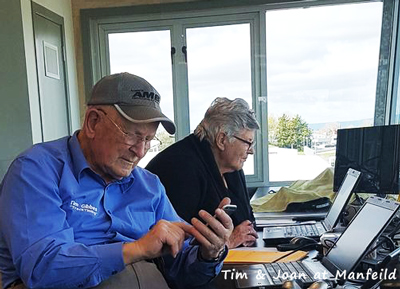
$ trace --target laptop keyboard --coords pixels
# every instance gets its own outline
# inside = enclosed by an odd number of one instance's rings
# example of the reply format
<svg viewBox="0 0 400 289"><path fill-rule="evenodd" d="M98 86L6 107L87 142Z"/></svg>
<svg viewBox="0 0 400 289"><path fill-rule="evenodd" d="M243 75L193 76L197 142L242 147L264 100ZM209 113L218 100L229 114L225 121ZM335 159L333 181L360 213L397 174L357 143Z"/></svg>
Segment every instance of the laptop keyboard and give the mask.
<svg viewBox="0 0 400 289"><path fill-rule="evenodd" d="M317 226L314 224L309 224L305 225L300 225L288 226L284 227L284 233L285 237L305 236L309 236L312 237L317 236L315 237L320 236L320 232L318 230Z"/></svg>
<svg viewBox="0 0 400 289"><path fill-rule="evenodd" d="M313 274L305 267L301 261L295 261L297 262L279 263L270 263L264 264L268 273L271 277L273 284L280 285L284 283L284 281L291 279L300 279L304 283L310 283L314 282ZM285 276L287 278L281 278Z"/></svg>

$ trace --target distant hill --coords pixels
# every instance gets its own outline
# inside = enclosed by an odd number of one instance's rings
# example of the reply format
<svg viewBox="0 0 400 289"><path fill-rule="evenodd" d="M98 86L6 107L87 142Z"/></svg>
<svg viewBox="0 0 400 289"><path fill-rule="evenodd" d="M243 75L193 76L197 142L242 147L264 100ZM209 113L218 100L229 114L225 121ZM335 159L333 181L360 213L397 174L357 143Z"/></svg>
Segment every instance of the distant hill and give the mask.
<svg viewBox="0 0 400 289"><path fill-rule="evenodd" d="M348 128L355 127L372 126L373 124L373 120L372 118L370 119L366 119L350 121L336 122L333 123L339 123L340 127L338 128ZM308 127L314 131L317 131L323 128L329 124L331 123L329 122L325 122L327 123L320 123L308 124Z"/></svg>

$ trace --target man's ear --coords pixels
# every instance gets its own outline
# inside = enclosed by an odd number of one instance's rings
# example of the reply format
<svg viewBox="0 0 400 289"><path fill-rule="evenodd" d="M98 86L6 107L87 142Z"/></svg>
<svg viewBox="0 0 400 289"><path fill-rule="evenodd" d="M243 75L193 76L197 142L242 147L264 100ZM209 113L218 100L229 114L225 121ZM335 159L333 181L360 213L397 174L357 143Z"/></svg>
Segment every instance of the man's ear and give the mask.
<svg viewBox="0 0 400 289"><path fill-rule="evenodd" d="M96 130L96 126L97 126L101 119L98 110L90 108L86 112L84 124L86 135L90 138L94 138Z"/></svg>
<svg viewBox="0 0 400 289"><path fill-rule="evenodd" d="M219 132L216 137L215 143L216 141L216 146L222 151L226 150L225 149L225 146L228 140L228 139L227 135L223 132Z"/></svg>

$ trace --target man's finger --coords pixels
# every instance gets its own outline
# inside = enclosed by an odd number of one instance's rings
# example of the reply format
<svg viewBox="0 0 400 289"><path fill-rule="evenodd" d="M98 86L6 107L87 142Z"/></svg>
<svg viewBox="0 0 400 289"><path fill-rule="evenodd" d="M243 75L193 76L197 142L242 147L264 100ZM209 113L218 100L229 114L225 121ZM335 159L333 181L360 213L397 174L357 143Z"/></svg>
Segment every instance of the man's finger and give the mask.
<svg viewBox="0 0 400 289"><path fill-rule="evenodd" d="M224 234L226 229L219 219L218 217L218 221L214 216L212 216L207 212L203 210L202 209L199 213L200 217L207 223L207 226L211 228L212 232L210 232L211 234L208 233L209 229L205 232L209 237L214 239L214 235L220 237ZM219 211L226 215L230 221L229 216L224 212L220 209L215 210Z"/></svg>
<svg viewBox="0 0 400 289"><path fill-rule="evenodd" d="M192 234L196 239L197 241L203 245L208 246L212 245L211 244L209 240L204 236L207 229L208 230L209 230L206 225L204 225L201 221L196 218L192 218L192 222L194 229L193 231L192 229Z"/></svg>
<svg viewBox="0 0 400 289"><path fill-rule="evenodd" d="M223 206L228 205L232 202L231 201L229 197L225 197L220 203L218 207L219 208L223 209L222 208Z"/></svg>
<svg viewBox="0 0 400 289"><path fill-rule="evenodd" d="M229 216L229 215L224 212L223 210L218 208L217 210L216 208L215 214L218 219L223 226L227 229L233 229L233 225L232 220Z"/></svg>
<svg viewBox="0 0 400 289"><path fill-rule="evenodd" d="M185 239L189 238L189 237L193 236L193 230L194 230L193 226L185 222L173 222L173 224L179 227L184 231L185 235Z"/></svg>
<svg viewBox="0 0 400 289"><path fill-rule="evenodd" d="M192 227L193 226L185 222L173 222L171 223L179 227L186 232L190 233L190 231Z"/></svg>

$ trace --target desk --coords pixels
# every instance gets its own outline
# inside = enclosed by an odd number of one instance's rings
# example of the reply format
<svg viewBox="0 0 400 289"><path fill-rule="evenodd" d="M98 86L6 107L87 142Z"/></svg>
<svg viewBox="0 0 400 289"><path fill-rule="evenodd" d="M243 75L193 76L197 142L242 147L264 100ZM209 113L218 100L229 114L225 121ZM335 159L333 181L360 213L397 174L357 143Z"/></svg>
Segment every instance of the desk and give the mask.
<svg viewBox="0 0 400 289"><path fill-rule="evenodd" d="M223 274L223 271L209 284L201 287L196 287L196 289L236 289L236 283L235 278L231 278L231 274L227 272L228 273ZM224 264L222 271L223 270L231 270L235 269L236 272L239 267L243 264ZM262 239L262 232L258 232L259 237L257 241L256 247L260 248L264 248L264 242ZM351 284L347 284L343 286L338 286L334 289L357 289L359 285L355 286ZM307 258L311 258L315 257L317 253L316 251L312 251ZM274 248L268 248L268 250L277 250ZM392 287L395 288L400 288L398 287Z"/></svg>
<svg viewBox="0 0 400 289"><path fill-rule="evenodd" d="M221 272L211 283L205 286L200 287L196 287L196 289L236 289L236 286L235 279L231 279L229 273L225 274L226 276ZM264 242L262 238L262 231L257 231L259 237L257 240L256 244L251 248L255 249L259 248L260 250L264 249L270 251L277 251L276 248L272 247L268 248L265 248ZM222 271L223 270L230 270L238 268L244 264L224 264ZM246 249L248 248L243 248Z"/></svg>

